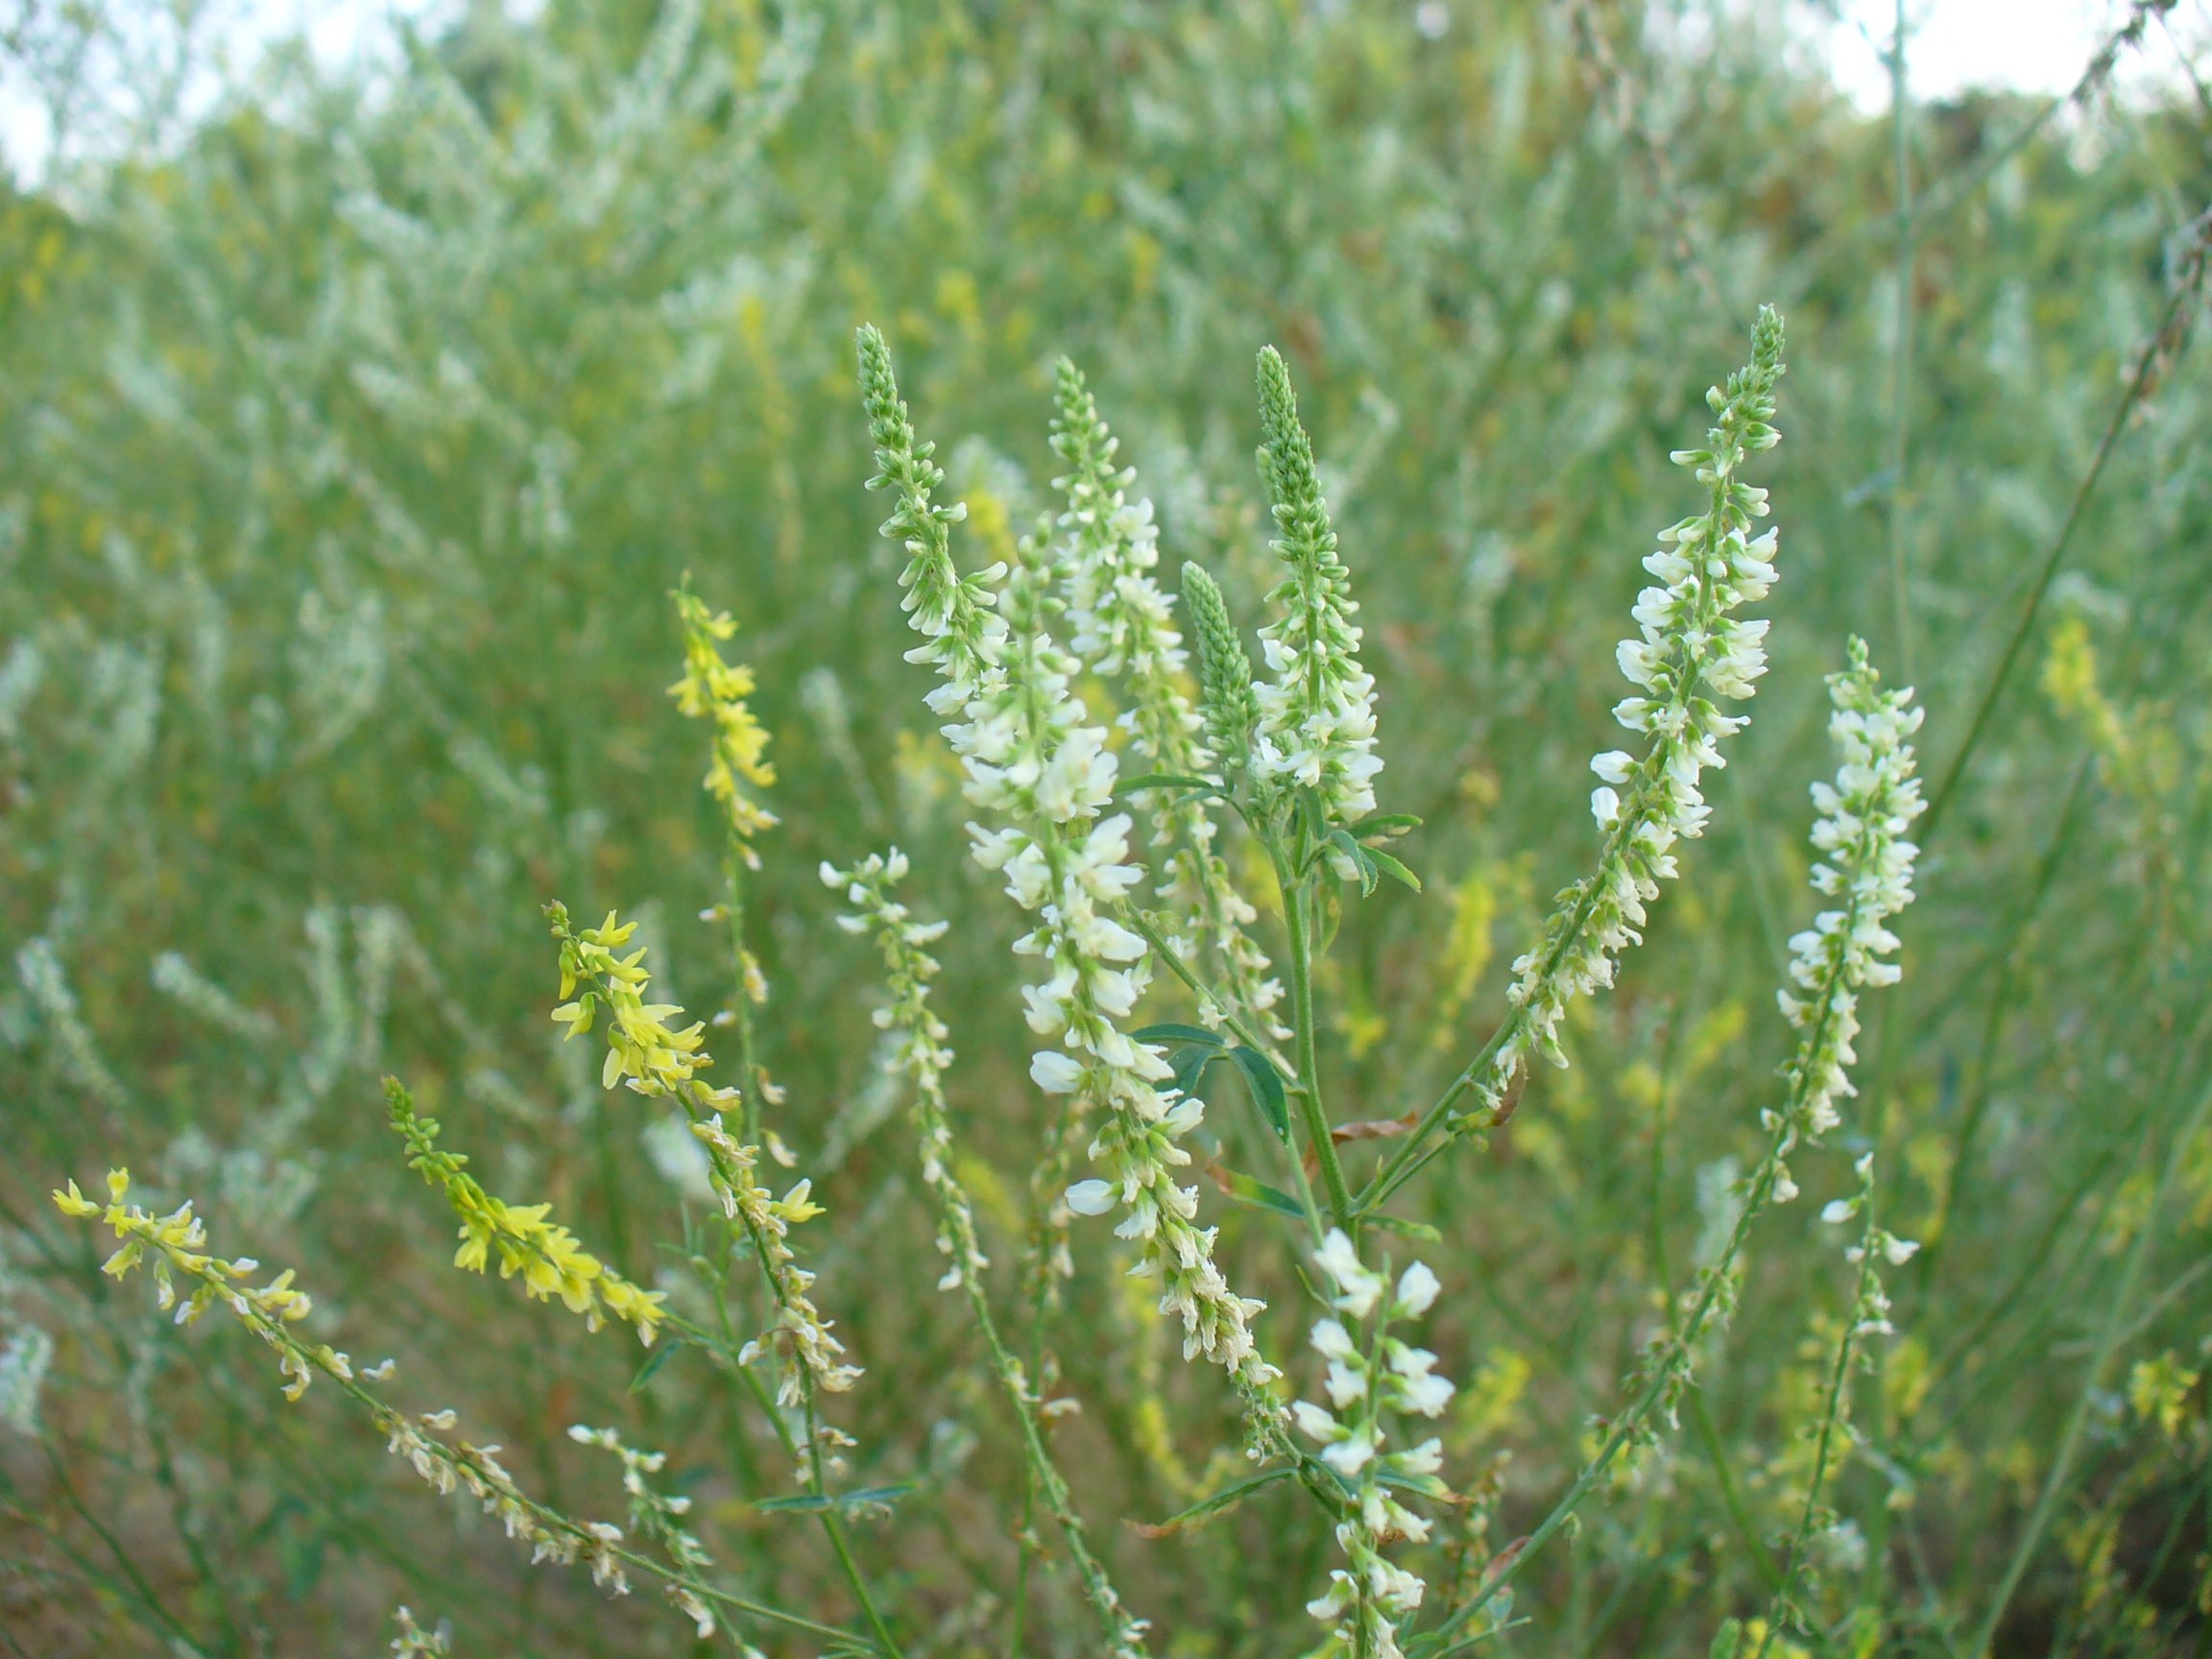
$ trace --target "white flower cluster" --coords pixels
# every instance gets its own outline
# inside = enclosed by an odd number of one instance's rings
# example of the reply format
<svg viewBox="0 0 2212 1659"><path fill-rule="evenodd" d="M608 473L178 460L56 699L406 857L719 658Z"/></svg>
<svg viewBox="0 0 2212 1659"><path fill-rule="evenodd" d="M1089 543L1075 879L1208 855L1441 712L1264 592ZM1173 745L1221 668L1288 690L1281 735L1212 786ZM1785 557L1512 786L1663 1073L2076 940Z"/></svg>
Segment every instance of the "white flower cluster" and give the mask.
<svg viewBox="0 0 2212 1659"><path fill-rule="evenodd" d="M1107 913L1144 878L1130 851L1128 815L1099 816L1112 798L1118 762L1070 685L1080 666L1046 631L1053 605L1043 550L1030 541L998 601L1000 627L989 630L975 613L978 596L953 570L945 527L958 517L928 499L942 475L916 443L878 332L860 332L862 380L878 453L877 486L896 485L901 504L884 533L905 539L910 622L929 642L909 656L935 663L947 681L930 699L940 715L958 707L967 718L945 731L966 772L966 798L1009 821L995 830L971 825L977 862L1004 876L1008 892L1038 923L1014 948L1044 960L1045 974L1024 989L1030 1029L1062 1045L1036 1053L1030 1074L1042 1089L1105 1114L1091 1149L1109 1178L1079 1183L1067 1198L1078 1213L1102 1214L1118 1200L1131 1212L1117 1232L1140 1244L1145 1264L1163 1278L1162 1310L1182 1318L1187 1358L1202 1353L1231 1373L1260 1439L1279 1436L1281 1410L1263 1386L1276 1373L1256 1352L1249 1321L1264 1305L1234 1294L1214 1260L1215 1230L1196 1225L1196 1191L1174 1178L1190 1155L1177 1143L1202 1119L1203 1101L1178 1095L1166 1059L1120 1029L1147 982L1144 943Z"/></svg>
<svg viewBox="0 0 2212 1659"><path fill-rule="evenodd" d="M1785 1103L1760 1114L1770 1142L1752 1174L1731 1187L1724 1243L1716 1251L1700 1246L1705 1261L1679 1299L1680 1325L1647 1345L1638 1370L1652 1391L1647 1403L1671 1424L1700 1340L1728 1323L1742 1281L1738 1262L1753 1221L1770 1205L1791 1203L1799 1191L1786 1160L1800 1142L1815 1140L1838 1122L1835 1101L1854 1092L1844 1069L1856 1059L1850 1044L1858 1029L1856 987L1895 983L1900 970L1879 958L1899 943L1884 924L1912 899L1910 878L1916 849L1902 837L1922 808L1910 737L1922 721L1909 690L1884 691L1862 640L1853 637L1846 670L1830 676L1831 730L1843 754L1834 784L1815 783L1814 797L1822 815L1813 831L1813 847L1827 859L1813 869L1812 883L1821 894L1845 899L1844 909L1825 912L1793 940L1791 976L1798 989L1780 992L1782 1010L1800 1035L1783 1072L1789 1084ZM1855 1321L1876 1331L1886 1326L1887 1308L1880 1284L1866 1274ZM1828 1205L1822 1219L1837 1223L1856 1214L1869 1189L1871 1166L1861 1160L1862 1197ZM1917 1246L1881 1232L1864 1244L1895 1263L1909 1259ZM1630 1425L1638 1445L1652 1439L1647 1416ZM1719 1236L1716 1217L1708 1216L1708 1236Z"/></svg>
<svg viewBox="0 0 2212 1659"><path fill-rule="evenodd" d="M1262 458L1280 537L1270 544L1290 567L1291 575L1268 595L1286 613L1260 631L1265 661L1274 678L1257 688L1261 719L1255 768L1262 777L1299 782L1314 788L1332 824L1348 826L1375 809L1373 781L1383 765L1375 749L1374 680L1358 660L1362 631L1350 620L1358 612L1320 489L1310 440L1300 423L1286 365L1272 346L1261 353L1258 375L1263 444Z"/></svg>
<svg viewBox="0 0 2212 1659"><path fill-rule="evenodd" d="M1900 1267L1919 1251L1919 1241L1902 1238L1874 1223L1871 1215L1860 1240L1845 1251L1846 1261L1863 1268L1849 1334L1852 1338L1895 1333L1888 1317L1890 1304L1873 1269L1880 1263ZM1862 1154L1853 1165L1860 1188L1852 1198L1835 1200L1824 1207L1820 1219L1825 1223L1838 1226L1854 1218L1871 1202L1874 1184L1872 1152Z"/></svg>
<svg viewBox="0 0 2212 1659"><path fill-rule="evenodd" d="M582 1559L589 1568L594 1583L615 1595L627 1595L628 1581L615 1549L623 1537L622 1528L610 1523L566 1521L525 1498L497 1459L499 1446L448 1445L435 1436L455 1427L456 1415L449 1409L413 1417L379 1406L376 1420L388 1436L388 1451L407 1461L420 1478L442 1495L463 1490L479 1503L484 1512L498 1520L509 1537L532 1545L532 1563L550 1561L566 1566Z"/></svg>
<svg viewBox="0 0 2212 1659"><path fill-rule="evenodd" d="M42 1328L26 1322L17 1326L0 1350L0 1423L25 1436L35 1436L39 1432L38 1414L39 1398L54 1357L55 1341Z"/></svg>
<svg viewBox="0 0 2212 1659"><path fill-rule="evenodd" d="M894 1061L915 1086L911 1113L922 1150L924 1179L938 1203L938 1247L951 1262L938 1288L965 1290L1002 1388L1021 1420L1034 1488L1064 1527L1079 1577L1103 1622L1111 1659L1144 1659L1147 1623L1130 1613L1089 1543L1085 1527L1038 1431L1041 1402L1021 1361L1005 1350L984 1289L983 1270L989 1265L978 1245L969 1195L950 1169L950 1134L942 1082L954 1058L947 1028L928 1003L928 988L940 966L926 949L946 931L946 923L918 923L889 890L908 873L906 857L894 848L887 855L872 854L848 872L822 865L825 884L843 887L857 912L838 918L840 927L856 934L873 932L885 961L892 1001L874 1016L878 1025L898 1038Z"/></svg>
<svg viewBox="0 0 2212 1659"><path fill-rule="evenodd" d="M1051 443L1071 470L1054 484L1068 498L1056 549L1074 654L1099 674L1119 674L1132 705L1118 719L1153 771L1188 777L1207 775L1215 764L1200 734L1202 721L1185 689L1189 656L1170 617L1170 602L1156 581L1157 531L1149 499L1125 500L1135 469L1114 466L1119 441L1108 429L1078 369L1063 357L1057 371L1057 408ZM1269 1012L1284 994L1264 952L1247 931L1258 914L1234 887L1227 867L1214 849L1216 830L1203 804L1173 791L1154 791L1152 846L1164 850L1168 875L1161 888L1188 927L1213 943L1240 1013L1284 1039Z"/></svg>
<svg viewBox="0 0 2212 1659"><path fill-rule="evenodd" d="M1619 750L1598 755L1591 765L1601 781L1591 804L1605 839L1597 871L1561 894L1539 947L1516 960L1510 1022L1479 1073L1467 1079L1476 1100L1459 1114L1462 1124L1487 1122L1529 1056L1564 1063L1555 1036L1569 1000L1612 983L1618 953L1640 941L1647 905L1676 872L1674 842L1700 835L1711 813L1698 787L1704 769L1724 764L1717 745L1747 723L1719 709L1719 699L1748 699L1765 668L1765 620L1740 621L1731 613L1766 594L1774 580L1775 531L1750 538L1750 522L1767 512L1767 493L1735 477L1746 455L1774 445L1775 386L1783 371L1781 319L1766 307L1754 332L1752 362L1707 394L1718 420L1704 447L1672 455L1710 490L1708 510L1664 530L1644 566L1663 585L1644 589L1633 611L1640 634L1618 648L1619 666L1640 691L1615 707L1618 723L1649 738L1641 759Z"/></svg>
<svg viewBox="0 0 2212 1659"><path fill-rule="evenodd" d="M1829 730L1843 757L1834 781L1812 785L1817 813L1811 842L1822 860L1812 869L1813 886L1843 906L1819 913L1813 927L1792 938L1791 974L1796 989L1778 993L1782 1011L1809 1039L1790 1068L1797 1133L1815 1138L1838 1122L1837 1100L1856 1093L1845 1070L1855 1058L1852 1043L1859 1029L1856 988L1895 984L1901 970L1882 958L1899 944L1886 923L1912 900L1911 881L1917 848L1905 835L1924 808L1911 738L1922 724L1923 710L1911 705L1911 689L1884 690L1862 639L1851 638L1847 669L1828 677L1832 709Z"/></svg>
<svg viewBox="0 0 2212 1659"><path fill-rule="evenodd" d="M696 1573L710 1566L710 1560L698 1538L681 1523L693 1504L689 1496L661 1494L644 1478L664 1470L666 1454L639 1451L625 1444L615 1429L593 1429L582 1424L570 1426L568 1436L578 1444L595 1446L613 1454L621 1460L623 1487L630 1500L630 1518L635 1528L658 1542L679 1573ZM717 1627L716 1618L697 1593L682 1582L671 1582L665 1587L671 1600L693 1623L700 1641L713 1636Z"/></svg>
<svg viewBox="0 0 2212 1659"><path fill-rule="evenodd" d="M450 1631L443 1622L427 1631L417 1623L408 1607L400 1604L395 1612L400 1634L390 1644L390 1651L399 1659L443 1659L451 1654Z"/></svg>
<svg viewBox="0 0 2212 1659"><path fill-rule="evenodd" d="M1364 1267L1349 1237L1333 1229L1316 1254L1315 1262L1337 1287L1331 1306L1363 1327L1373 1318L1373 1336L1364 1342L1338 1318L1322 1319L1312 1328L1311 1344L1329 1362L1325 1385L1331 1407L1301 1400L1292 1407L1298 1428L1320 1444L1319 1458L1339 1476L1351 1497L1348 1511L1334 1530L1350 1566L1333 1571L1330 1589L1307 1608L1317 1620L1334 1624L1347 1650L1380 1659L1402 1659L1393 1622L1417 1609L1425 1592L1423 1579L1387 1560L1381 1551L1386 1539L1426 1542L1431 1524L1399 1502L1396 1492L1409 1488L1440 1492L1441 1441L1433 1436L1406 1451L1387 1450L1385 1415L1410 1413L1435 1419L1454 1395L1454 1384L1435 1373L1436 1355L1389 1335L1390 1324L1425 1314L1439 1291L1437 1277L1422 1262L1407 1267L1393 1289L1385 1274Z"/></svg>
<svg viewBox="0 0 2212 1659"><path fill-rule="evenodd" d="M941 1290L979 1286L988 1262L978 1245L969 1196L950 1171L951 1136L942 1083L954 1059L947 1027L928 1003L928 987L941 966L926 950L946 932L947 923L918 923L889 890L908 874L908 858L895 848L887 854L872 854L847 872L824 862L819 873L826 885L844 888L856 912L838 917L838 926L853 934L874 933L885 961L892 1001L873 1016L878 1027L895 1035L894 1062L915 1088L911 1112L921 1147L923 1178L938 1207L937 1247L950 1263L938 1286Z"/></svg>

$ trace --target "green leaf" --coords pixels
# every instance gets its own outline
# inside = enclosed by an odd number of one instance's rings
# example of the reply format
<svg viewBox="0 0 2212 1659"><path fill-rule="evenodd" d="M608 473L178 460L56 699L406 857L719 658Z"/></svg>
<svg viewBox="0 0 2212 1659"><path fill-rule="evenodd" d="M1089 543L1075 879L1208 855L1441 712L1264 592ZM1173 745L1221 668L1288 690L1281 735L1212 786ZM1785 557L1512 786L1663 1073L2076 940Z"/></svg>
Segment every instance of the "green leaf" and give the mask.
<svg viewBox="0 0 2212 1659"><path fill-rule="evenodd" d="M639 1393L678 1349L693 1345L687 1337L674 1333L664 1333L655 1348L647 1356L634 1377L628 1391L632 1394Z"/></svg>
<svg viewBox="0 0 2212 1659"><path fill-rule="evenodd" d="M1227 1168L1217 1163L1209 1166L1208 1173L1228 1198L1246 1207L1276 1213L1303 1222L1307 1219L1306 1211L1293 1196L1254 1178Z"/></svg>
<svg viewBox="0 0 2212 1659"><path fill-rule="evenodd" d="M1370 896L1379 882L1378 869L1374 856L1346 830L1339 829L1331 832L1328 838L1328 845L1334 847L1352 860L1358 872L1362 898Z"/></svg>
<svg viewBox="0 0 2212 1659"><path fill-rule="evenodd" d="M753 1507L760 1512L812 1514L833 1509L848 1514L868 1509L887 1507L915 1489L913 1481L830 1494L802 1494L754 1501Z"/></svg>
<svg viewBox="0 0 2212 1659"><path fill-rule="evenodd" d="M1425 1243L1437 1244L1442 1242L1442 1235L1437 1228L1428 1223L1384 1214L1368 1214L1361 1218L1371 1227L1407 1237Z"/></svg>
<svg viewBox="0 0 2212 1659"><path fill-rule="evenodd" d="M1266 1056L1247 1046L1239 1046L1228 1049L1227 1056L1242 1071L1253 1099L1279 1139L1287 1146L1290 1135L1286 1084L1280 1073Z"/></svg>
<svg viewBox="0 0 2212 1659"><path fill-rule="evenodd" d="M832 1508L835 1501L831 1498L814 1494L801 1494L755 1501L753 1507L762 1512L775 1513L821 1513Z"/></svg>
<svg viewBox="0 0 2212 1659"><path fill-rule="evenodd" d="M1383 874L1389 876L1417 893L1423 890L1420 878L1405 864L1392 854L1376 848L1366 848L1365 857Z"/></svg>
<svg viewBox="0 0 2212 1659"><path fill-rule="evenodd" d="M1359 821L1358 833L1363 838L1385 837L1395 835L1422 826L1424 820L1418 815L1407 813L1395 813L1370 816Z"/></svg>
<svg viewBox="0 0 2212 1659"><path fill-rule="evenodd" d="M1195 1025L1172 1022L1163 1022L1144 1026L1128 1033L1133 1040L1141 1043L1186 1044L1219 1049L1226 1046L1226 1039L1217 1031Z"/></svg>
<svg viewBox="0 0 2212 1659"><path fill-rule="evenodd" d="M1290 1477L1295 1472L1289 1467L1282 1467L1230 1486L1161 1523L1149 1524L1132 1521L1128 1524L1142 1535L1148 1538L1161 1538L1202 1526L1238 1507L1244 1500L1260 1490Z"/></svg>
<svg viewBox="0 0 2212 1659"><path fill-rule="evenodd" d="M1433 1475L1409 1475L1378 1466L1374 1477L1381 1484L1417 1494L1434 1500L1463 1503L1443 1480Z"/></svg>
<svg viewBox="0 0 2212 1659"><path fill-rule="evenodd" d="M1169 1060L1175 1090L1186 1098L1195 1098L1200 1091L1204 1074L1211 1064L1221 1057L1221 1050L1186 1046L1176 1049Z"/></svg>

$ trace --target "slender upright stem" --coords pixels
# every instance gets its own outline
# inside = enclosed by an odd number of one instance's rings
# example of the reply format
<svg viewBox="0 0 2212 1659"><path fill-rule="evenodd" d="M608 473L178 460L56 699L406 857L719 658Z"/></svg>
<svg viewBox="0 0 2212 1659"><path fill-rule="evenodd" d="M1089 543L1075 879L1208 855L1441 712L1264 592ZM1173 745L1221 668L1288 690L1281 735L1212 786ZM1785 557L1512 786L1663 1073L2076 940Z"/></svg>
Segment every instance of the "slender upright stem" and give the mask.
<svg viewBox="0 0 2212 1659"><path fill-rule="evenodd" d="M1846 1419L1846 1399L1851 1366L1858 1350L1858 1315L1870 1287L1879 1256L1875 1219L1875 1198L1870 1192L1866 1199L1867 1217L1862 1237L1860 1267L1832 1367L1811 1471L1799 1520L1790 1541L1779 1584L1775 1588L1764 1632L1753 1659L1765 1659L1791 1610L1793 1597L1819 1513L1819 1498L1828 1474L1837 1435Z"/></svg>
<svg viewBox="0 0 2212 1659"><path fill-rule="evenodd" d="M733 829L730 831L726 862L728 920L734 982L732 1006L737 1048L740 1090L741 1137L747 1143L758 1143L761 1132L761 1075L757 1063L749 979L743 873L744 844Z"/></svg>
<svg viewBox="0 0 2212 1659"><path fill-rule="evenodd" d="M1282 889L1289 942L1299 1099L1307 1135L1323 1178L1333 1218L1342 1225L1356 1225L1353 1199L1342 1170L1319 1088L1315 1017L1312 991L1312 895L1304 880L1283 879Z"/></svg>
<svg viewBox="0 0 2212 1659"><path fill-rule="evenodd" d="M2032 1559L2067 1482L2106 1369L2128 1328L2128 1313L2174 1180L2212 1109L2212 1089L2200 1094L2180 1133L2174 1139L2114 1292L2107 1302L2092 1359L2046 1479L1989 1607L1963 1652L1971 1659L1986 1654L2005 1611ZM2155 1132L2157 1114L2147 1114L2136 1159L2147 1157Z"/></svg>
<svg viewBox="0 0 2212 1659"><path fill-rule="evenodd" d="M799 1363L804 1447L794 1447L779 1413L770 1407L750 1367L740 1368L754 1387L787 1452L800 1461L814 1497L829 1497L817 1406L817 1393L813 1374ZM821 1524L844 1576L879 1646L891 1659L902 1659L902 1650L883 1618L852 1551L842 1519L833 1506L821 1510ZM766 1242L749 1215L741 1218L742 1231L758 1260L781 1318L786 1308L783 1286L771 1269ZM704 1104L693 1095L685 1098L696 1116Z"/></svg>
<svg viewBox="0 0 2212 1659"><path fill-rule="evenodd" d="M1892 120L1896 230L1895 300L1888 538L1898 672L1909 682L1913 672L1907 537L1909 503L1907 486L1914 300L1913 286L1914 248L1910 148L1911 96L1907 71L1907 0L1896 0L1891 59Z"/></svg>
<svg viewBox="0 0 2212 1659"><path fill-rule="evenodd" d="M2012 632L1976 707L1967 733L1930 799L1929 808L1917 830L1917 841L1926 850L1960 787L1967 769L2078 528L2129 417L2146 393L2159 369L2160 343L2174 336L2196 294L2193 283L2177 283L2150 349L2146 349L2115 408L2070 505L2066 518L2045 555Z"/></svg>

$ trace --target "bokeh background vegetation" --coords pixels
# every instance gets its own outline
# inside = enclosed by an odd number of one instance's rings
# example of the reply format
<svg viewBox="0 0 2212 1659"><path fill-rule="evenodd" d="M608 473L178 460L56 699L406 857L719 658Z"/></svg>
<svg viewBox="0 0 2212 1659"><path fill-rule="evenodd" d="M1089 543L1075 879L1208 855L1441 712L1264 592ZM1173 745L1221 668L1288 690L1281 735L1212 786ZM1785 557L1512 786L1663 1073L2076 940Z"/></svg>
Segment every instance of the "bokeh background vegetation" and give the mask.
<svg viewBox="0 0 2212 1659"><path fill-rule="evenodd" d="M1436 1166L1402 1201L1449 1287L1430 1342L1461 1381L1447 1470L1473 1573L1571 1479L1619 1380L1693 1263L1784 1048L1773 1005L1788 937L1808 917L1806 782L1828 768L1821 678L1863 632L1921 695L1939 777L1979 701L2173 284L2182 233L2212 193L2212 105L2177 79L2164 102L2015 98L1859 113L1802 58L1779 16L1613 5L556 1L413 37L391 72L354 76L279 53L204 120L0 201L0 1341L55 1344L44 1390L0 1430L0 1642L10 1652L323 1655L380 1651L394 1602L452 1621L461 1653L675 1654L688 1627L526 1566L487 1523L424 1492L333 1393L289 1407L240 1332L172 1332L43 1202L111 1161L169 1196L197 1195L223 1247L295 1265L355 1358L397 1356L417 1407L449 1405L536 1490L590 1514L618 1509L612 1472L565 1439L576 1420L665 1446L718 1557L751 1590L830 1618L844 1601L813 1534L753 1502L788 1489L773 1448L695 1354L629 1393L637 1348L449 1267L451 1223L398 1161L376 1080L408 1080L497 1191L540 1198L633 1278L684 1273L685 1209L701 1202L655 1127L548 1020L554 967L539 905L644 921L659 984L704 1015L728 1000L701 738L664 698L678 644L665 591L688 572L737 617L772 734L782 827L763 843L764 1052L789 1093L773 1120L832 1207L817 1287L868 1373L841 1415L859 1482L914 1482L858 1544L918 1653L1001 1651L1022 1467L938 1266L896 1091L879 1077L869 954L831 926L814 868L897 840L920 906L953 918L943 1003L963 1056L954 1101L987 1245L1011 1284L1042 1109L1006 946L1019 929L963 849L956 777L921 701L882 545L850 331L886 329L918 418L974 511L960 543L974 565L1044 504L1053 354L1090 374L1163 520L1168 557L1219 571L1248 623L1265 589L1250 363L1262 342L1292 358L1382 681L1385 807L1427 819L1406 847L1429 885L1350 904L1327 992L1329 1066L1353 1118L1425 1104L1498 1016L1505 966L1592 851L1585 763L1623 687L1611 664L1651 532L1694 507L1666 454L1700 432L1759 301L1790 315L1773 661L1715 819L1618 990L1576 1011L1572 1070L1541 1076L1488 1150ZM1867 1145L1887 1169L1886 1212L1927 1248L1893 1278L1898 1335L1863 1386L1819 1589L1824 1651L1954 1654L2027 1538L2002 1654L2202 1651L2212 1139L2183 1135L2204 1088L2212 465L2201 355L2176 358L2124 422L1984 737L1926 858L1852 1117L1766 1222L1742 1309L1664 1455L1598 1503L1521 1584L1504 1653L1700 1655L1719 1620L1762 1606L1809 1452L1799 1431L1851 1284L1821 1206ZM1294 1496L1153 1541L1122 1521L1158 1520L1235 1473L1234 1425L1214 1378L1186 1369L1102 1227L1079 1231L1055 1431L1084 1505L1164 1653L1302 1652L1328 1544ZM1223 1211L1225 1248L1293 1353L1303 1332L1288 1259L1262 1216ZM1047 1575L1029 1650L1075 1654L1092 1628L1064 1575Z"/></svg>

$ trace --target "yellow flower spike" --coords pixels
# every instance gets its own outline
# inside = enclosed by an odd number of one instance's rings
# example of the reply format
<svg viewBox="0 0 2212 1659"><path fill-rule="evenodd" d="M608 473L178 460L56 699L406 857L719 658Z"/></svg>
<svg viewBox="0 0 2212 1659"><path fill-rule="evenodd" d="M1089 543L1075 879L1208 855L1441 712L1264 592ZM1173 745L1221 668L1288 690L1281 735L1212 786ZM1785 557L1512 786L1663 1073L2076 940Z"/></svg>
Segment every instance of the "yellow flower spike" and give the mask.
<svg viewBox="0 0 2212 1659"><path fill-rule="evenodd" d="M735 852L749 868L759 868L750 840L779 821L752 792L773 786L777 774L765 757L769 738L745 701L757 686L750 666L725 662L716 645L735 636L738 624L726 613L712 613L686 586L672 592L685 638L685 676L667 689L684 716L709 719L715 728L704 787L723 808Z"/></svg>
<svg viewBox="0 0 2212 1659"><path fill-rule="evenodd" d="M391 1123L405 1142L407 1162L430 1185L442 1190L461 1222L455 1266L480 1274L487 1271L495 1245L502 1280L520 1277L526 1293L538 1301L558 1297L595 1333L607 1311L634 1326L649 1345L662 1321L664 1294L629 1284L587 1251L566 1228L549 1219L550 1204L512 1205L488 1192L463 1169L469 1160L437 1146L437 1120L419 1115L407 1091L395 1079L385 1080Z"/></svg>
<svg viewBox="0 0 2212 1659"><path fill-rule="evenodd" d="M126 1169L109 1173L107 1184L114 1201L102 1210L85 1199L72 1181L53 1194L59 1209L79 1219L97 1215L121 1243L101 1271L120 1281L140 1264L152 1262L157 1307L175 1314L178 1324L191 1324L218 1302L228 1308L245 1326L280 1350L287 1397L297 1401L319 1369L343 1376L343 1356L327 1363L285 1334L285 1327L309 1315L312 1299L293 1286L293 1270L286 1269L263 1287L245 1283L258 1265L249 1257L228 1262L205 1251L206 1232L189 1201L166 1216L122 1202L131 1183ZM192 1283L180 1298L180 1280Z"/></svg>

